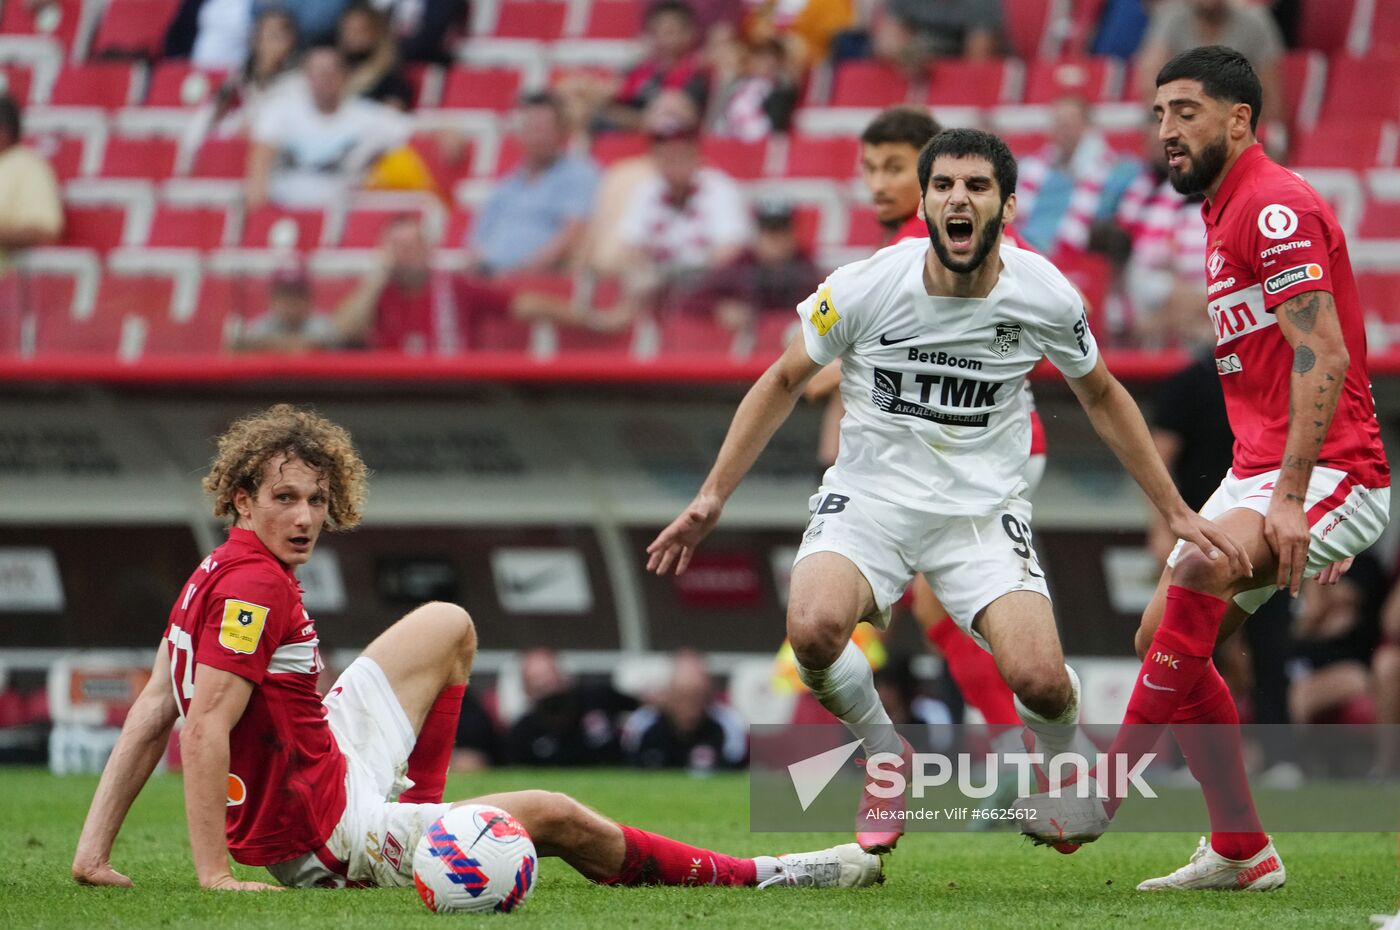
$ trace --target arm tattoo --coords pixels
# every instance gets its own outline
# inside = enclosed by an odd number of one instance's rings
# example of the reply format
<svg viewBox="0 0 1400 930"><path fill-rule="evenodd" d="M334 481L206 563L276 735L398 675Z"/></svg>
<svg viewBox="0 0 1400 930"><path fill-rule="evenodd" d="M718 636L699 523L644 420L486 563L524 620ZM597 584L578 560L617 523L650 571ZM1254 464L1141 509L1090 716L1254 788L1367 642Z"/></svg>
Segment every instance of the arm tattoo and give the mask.
<svg viewBox="0 0 1400 930"><path fill-rule="evenodd" d="M1300 296L1296 302L1290 301L1286 308L1286 312L1291 322L1300 330L1305 333L1310 333L1314 328L1319 310L1319 300L1318 295L1314 292Z"/></svg>
<svg viewBox="0 0 1400 930"><path fill-rule="evenodd" d="M1314 351L1306 345L1299 344L1295 349L1294 360L1292 369L1294 373L1302 374L1312 370L1316 361L1316 357ZM1308 328L1312 328L1310 322Z"/></svg>

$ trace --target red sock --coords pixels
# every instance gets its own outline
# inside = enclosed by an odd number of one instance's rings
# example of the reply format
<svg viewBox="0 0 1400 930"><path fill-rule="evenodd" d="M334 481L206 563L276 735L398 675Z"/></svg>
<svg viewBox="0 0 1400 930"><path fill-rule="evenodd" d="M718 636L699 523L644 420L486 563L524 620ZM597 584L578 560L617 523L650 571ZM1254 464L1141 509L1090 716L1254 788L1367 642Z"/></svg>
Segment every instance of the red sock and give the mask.
<svg viewBox="0 0 1400 930"><path fill-rule="evenodd" d="M1097 775L1109 795L1105 805L1111 817L1122 799L1116 796L1118 770L1130 770L1156 743L1164 726L1172 721L1179 707L1194 687L1210 660L1227 602L1211 595L1172 585L1168 589L1163 618L1144 659L1121 726L1108 752L1110 759Z"/></svg>
<svg viewBox="0 0 1400 930"><path fill-rule="evenodd" d="M751 859L741 859L695 847L655 834L620 824L626 846L622 867L616 875L600 883L610 885L709 885L746 886L756 884L756 863Z"/></svg>
<svg viewBox="0 0 1400 930"><path fill-rule="evenodd" d="M407 776L414 782L414 786L401 794L399 800L404 803L438 803L442 801L462 704L467 685L463 684L445 686L439 693L427 715L408 760Z"/></svg>
<svg viewBox="0 0 1400 930"><path fill-rule="evenodd" d="M994 731L1022 724L1015 709L1012 692L1000 675L993 657L979 646L973 638L961 630L952 618L946 617L926 629L926 638L942 652L950 675L968 704L976 708Z"/></svg>
<svg viewBox="0 0 1400 930"><path fill-rule="evenodd" d="M1192 772L1200 784L1206 800L1212 826L1211 846L1219 854L1231 860L1246 860L1264 848L1268 841L1257 816L1243 763L1237 708L1225 682L1212 662L1205 670L1173 719L1173 731Z"/></svg>

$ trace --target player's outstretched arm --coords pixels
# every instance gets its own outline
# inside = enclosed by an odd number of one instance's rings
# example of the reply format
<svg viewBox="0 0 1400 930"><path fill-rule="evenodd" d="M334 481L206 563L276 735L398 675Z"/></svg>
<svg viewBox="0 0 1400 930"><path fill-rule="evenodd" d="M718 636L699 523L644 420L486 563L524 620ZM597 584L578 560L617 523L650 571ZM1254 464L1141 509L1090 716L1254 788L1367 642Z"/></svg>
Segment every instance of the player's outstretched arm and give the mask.
<svg viewBox="0 0 1400 930"><path fill-rule="evenodd" d="M1278 557L1277 587L1288 587L1296 598L1306 565L1311 530L1303 507L1310 478L1336 409L1350 360L1331 292L1313 291L1293 296L1274 309L1280 331L1294 351L1290 383L1290 414L1284 456L1264 524L1265 538Z"/></svg>
<svg viewBox="0 0 1400 930"><path fill-rule="evenodd" d="M113 868L110 861L113 845L131 805L146 783L165 750L178 710L171 685L169 652L163 640L155 656L150 679L132 706L113 750L104 768L77 845L72 866L72 876L81 884L131 887L131 880Z"/></svg>
<svg viewBox="0 0 1400 930"><path fill-rule="evenodd" d="M1193 511L1181 497L1153 441L1148 427L1135 401L1100 360L1086 376L1067 379L1096 431L1147 495L1176 537L1195 544L1210 558L1226 557L1235 573L1244 578L1252 574L1251 561L1242 546L1213 523Z"/></svg>
<svg viewBox="0 0 1400 930"><path fill-rule="evenodd" d="M229 764L229 733L241 717L252 694L252 683L239 675L200 663L195 674L198 682L181 739L186 807L192 854L201 887L215 890L281 890L265 883L238 881L230 869L225 829Z"/></svg>
<svg viewBox="0 0 1400 930"><path fill-rule="evenodd" d="M647 547L647 570L664 576L673 566L677 574L684 572L697 546L717 523L725 503L778 428L790 414L807 381L823 368L807 354L803 338L799 333L782 355L752 386L738 407L714 466L694 500Z"/></svg>

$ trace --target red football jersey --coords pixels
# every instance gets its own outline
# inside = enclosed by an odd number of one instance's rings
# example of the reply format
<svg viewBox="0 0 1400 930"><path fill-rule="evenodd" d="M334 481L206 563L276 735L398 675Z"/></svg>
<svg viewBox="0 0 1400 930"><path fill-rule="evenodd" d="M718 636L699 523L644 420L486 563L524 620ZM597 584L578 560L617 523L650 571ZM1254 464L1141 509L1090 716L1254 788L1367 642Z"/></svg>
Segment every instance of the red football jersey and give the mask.
<svg viewBox="0 0 1400 930"><path fill-rule="evenodd" d="M170 650L172 683L182 717L188 712L200 664L221 669L248 679L254 686L248 705L229 736L230 765L226 827L230 852L237 861L254 866L288 861L323 845L345 808L345 759L332 735L316 684L322 665L315 626L302 605L300 588L293 574L269 552L252 531L233 528L226 543L214 550L190 577L172 611L164 637Z"/></svg>
<svg viewBox="0 0 1400 930"><path fill-rule="evenodd" d="M1329 206L1304 179L1270 160L1258 143L1242 153L1228 173L1214 199L1202 206L1207 230L1207 306L1217 337L1216 362L1235 440L1232 469L1237 476L1248 477L1281 467L1289 422L1293 350L1277 325L1274 308L1291 298L1315 290L1332 294L1350 361L1333 420L1317 460L1319 464L1345 471L1366 487L1388 487L1389 472L1371 397L1364 322L1342 229Z"/></svg>

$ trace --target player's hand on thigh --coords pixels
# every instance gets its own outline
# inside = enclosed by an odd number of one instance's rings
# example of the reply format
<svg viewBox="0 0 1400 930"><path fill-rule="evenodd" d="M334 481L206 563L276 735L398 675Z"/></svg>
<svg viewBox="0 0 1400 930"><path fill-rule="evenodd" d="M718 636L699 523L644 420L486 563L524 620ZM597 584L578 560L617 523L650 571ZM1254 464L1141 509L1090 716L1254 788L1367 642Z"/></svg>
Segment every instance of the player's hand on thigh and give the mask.
<svg viewBox="0 0 1400 930"><path fill-rule="evenodd" d="M106 861L80 864L76 861L73 867L73 877L80 884L95 886L116 887L134 887L131 879L116 870Z"/></svg>
<svg viewBox="0 0 1400 930"><path fill-rule="evenodd" d="M687 567L696 547L718 523L724 503L714 495L700 494L647 547L648 558L646 569L664 576L674 564L676 574L683 573Z"/></svg>
<svg viewBox="0 0 1400 930"><path fill-rule="evenodd" d="M1321 585L1336 585L1354 563L1354 557L1349 557L1343 560L1328 564L1316 577L1317 583Z"/></svg>
<svg viewBox="0 0 1400 930"><path fill-rule="evenodd" d="M221 876L204 886L206 890L227 891L284 891L281 886L260 882L238 880L230 874Z"/></svg>
<svg viewBox="0 0 1400 930"><path fill-rule="evenodd" d="M1212 558L1224 556L1237 577L1248 578L1253 572L1252 563L1244 547L1232 536L1218 525L1194 512L1188 511L1169 520L1169 527L1177 537L1197 546L1201 552Z"/></svg>
<svg viewBox="0 0 1400 930"><path fill-rule="evenodd" d="M1282 496L1275 492L1265 517L1264 532L1266 540L1277 556L1278 564L1276 586L1281 589L1287 587L1293 597L1297 596L1303 579L1311 537L1308 522L1301 501L1296 499L1288 500L1289 495Z"/></svg>

